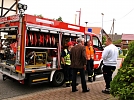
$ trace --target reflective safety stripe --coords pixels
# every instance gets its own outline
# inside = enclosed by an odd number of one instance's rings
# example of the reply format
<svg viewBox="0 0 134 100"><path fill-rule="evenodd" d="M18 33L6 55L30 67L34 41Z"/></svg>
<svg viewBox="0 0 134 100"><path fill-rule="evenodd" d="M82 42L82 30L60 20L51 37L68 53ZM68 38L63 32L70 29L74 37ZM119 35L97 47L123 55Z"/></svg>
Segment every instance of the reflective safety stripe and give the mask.
<svg viewBox="0 0 134 100"><path fill-rule="evenodd" d="M68 82L71 83L72 83L72 81Z"/></svg>
<svg viewBox="0 0 134 100"><path fill-rule="evenodd" d="M65 64L67 65L71 65L70 54L69 55L67 49L63 50L65 51L66 55L64 58Z"/></svg>
<svg viewBox="0 0 134 100"><path fill-rule="evenodd" d="M89 60L90 60L90 58L94 59L94 51L92 46L90 46L90 48L87 46L85 47L86 51L86 59Z"/></svg>
<svg viewBox="0 0 134 100"><path fill-rule="evenodd" d="M68 81L66 82L64 83L71 83Z"/></svg>
<svg viewBox="0 0 134 100"><path fill-rule="evenodd" d="M94 76L94 71L93 74L92 76Z"/></svg>
<svg viewBox="0 0 134 100"><path fill-rule="evenodd" d="M91 76L87 76L89 77L93 77L94 76L94 72Z"/></svg>

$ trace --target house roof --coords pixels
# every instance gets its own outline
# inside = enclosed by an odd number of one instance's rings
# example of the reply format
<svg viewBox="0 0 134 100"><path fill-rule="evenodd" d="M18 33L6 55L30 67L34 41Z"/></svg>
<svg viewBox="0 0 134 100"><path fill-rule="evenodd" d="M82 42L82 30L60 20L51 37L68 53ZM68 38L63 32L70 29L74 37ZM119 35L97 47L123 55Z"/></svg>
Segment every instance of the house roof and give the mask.
<svg viewBox="0 0 134 100"><path fill-rule="evenodd" d="M116 41L122 38L122 35L115 34L111 35L113 34L108 34L108 36L113 40L111 41Z"/></svg>
<svg viewBox="0 0 134 100"><path fill-rule="evenodd" d="M99 34L100 34L101 30L101 27L87 27L86 26L85 31L88 31L88 28L91 28L92 29L92 33Z"/></svg>
<svg viewBox="0 0 134 100"><path fill-rule="evenodd" d="M122 34L122 38L120 39L125 40L134 40L134 34Z"/></svg>

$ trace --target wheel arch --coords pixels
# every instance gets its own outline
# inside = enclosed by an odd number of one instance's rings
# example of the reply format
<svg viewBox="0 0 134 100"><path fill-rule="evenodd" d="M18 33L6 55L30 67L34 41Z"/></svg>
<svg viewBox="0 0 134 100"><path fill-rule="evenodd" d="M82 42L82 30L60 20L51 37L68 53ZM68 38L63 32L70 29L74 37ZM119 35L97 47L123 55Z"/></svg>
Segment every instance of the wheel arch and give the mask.
<svg viewBox="0 0 134 100"><path fill-rule="evenodd" d="M52 82L54 74L55 74L56 70L53 70L50 75L50 82Z"/></svg>

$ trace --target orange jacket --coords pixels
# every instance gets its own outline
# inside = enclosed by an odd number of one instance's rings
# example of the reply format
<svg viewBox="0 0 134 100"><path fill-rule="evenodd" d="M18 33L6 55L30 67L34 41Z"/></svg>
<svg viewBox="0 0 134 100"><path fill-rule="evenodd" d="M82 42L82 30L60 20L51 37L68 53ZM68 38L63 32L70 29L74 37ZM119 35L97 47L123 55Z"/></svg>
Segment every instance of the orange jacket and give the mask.
<svg viewBox="0 0 134 100"><path fill-rule="evenodd" d="M89 60L90 60L90 58L94 59L94 50L92 46L90 46L90 49L87 45L86 48L86 59Z"/></svg>

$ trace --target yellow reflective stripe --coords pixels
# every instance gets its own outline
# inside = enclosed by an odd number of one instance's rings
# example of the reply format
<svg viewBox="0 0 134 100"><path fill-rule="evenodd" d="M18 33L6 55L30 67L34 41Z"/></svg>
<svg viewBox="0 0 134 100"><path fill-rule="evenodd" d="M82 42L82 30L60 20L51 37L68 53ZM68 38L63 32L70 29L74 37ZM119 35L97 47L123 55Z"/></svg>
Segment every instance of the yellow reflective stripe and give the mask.
<svg viewBox="0 0 134 100"><path fill-rule="evenodd" d="M35 82L44 80L48 80L48 78L42 78L33 80L31 81Z"/></svg>
<svg viewBox="0 0 134 100"><path fill-rule="evenodd" d="M93 75L87 77L93 77L94 76L94 72Z"/></svg>
<svg viewBox="0 0 134 100"><path fill-rule="evenodd" d="M66 82L64 83L71 83L68 81Z"/></svg>
<svg viewBox="0 0 134 100"><path fill-rule="evenodd" d="M94 72L93 75L91 76L94 76Z"/></svg>
<svg viewBox="0 0 134 100"><path fill-rule="evenodd" d="M66 55L64 58L65 62L67 65L71 65L70 54L67 54L67 49L63 50L65 51Z"/></svg>

